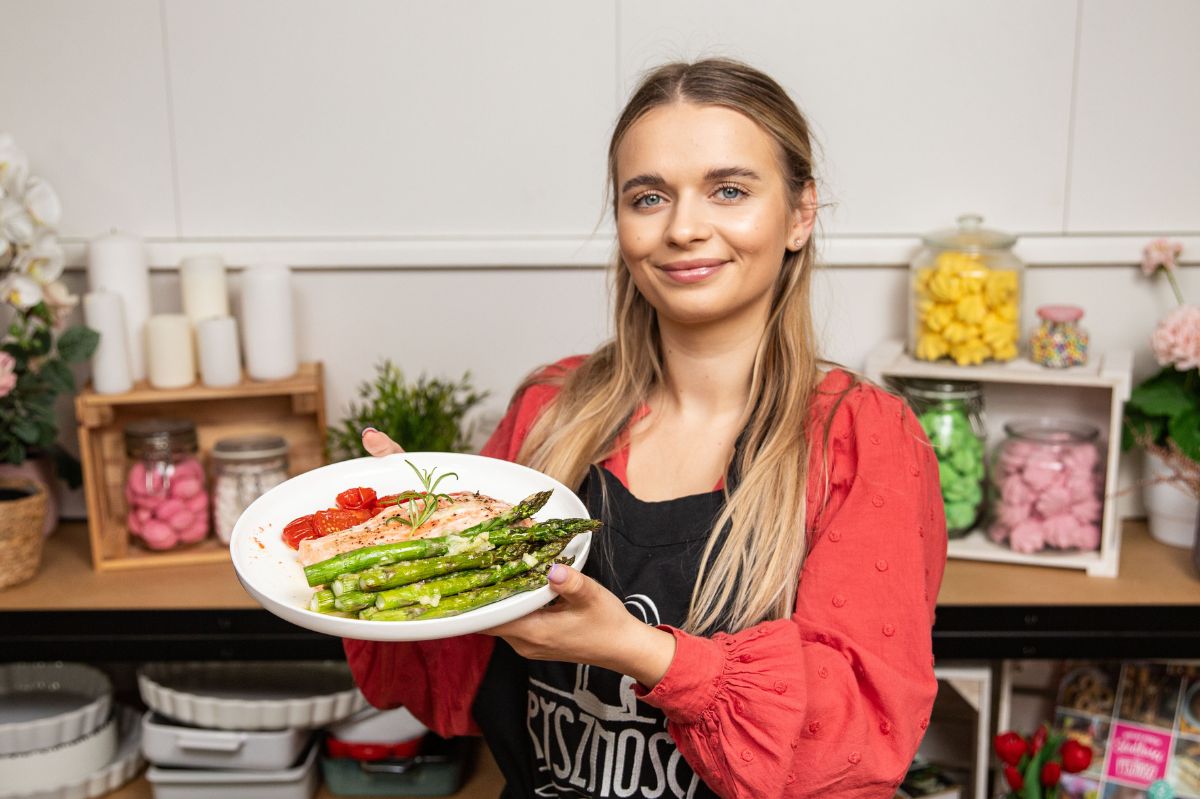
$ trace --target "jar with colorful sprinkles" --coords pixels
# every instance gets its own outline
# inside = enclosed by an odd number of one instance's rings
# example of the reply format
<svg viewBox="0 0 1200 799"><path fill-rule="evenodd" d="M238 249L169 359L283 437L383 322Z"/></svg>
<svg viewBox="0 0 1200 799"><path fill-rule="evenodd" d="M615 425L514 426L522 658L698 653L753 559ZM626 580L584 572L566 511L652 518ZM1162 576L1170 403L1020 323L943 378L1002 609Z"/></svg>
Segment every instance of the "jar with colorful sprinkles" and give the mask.
<svg viewBox="0 0 1200 799"><path fill-rule="evenodd" d="M1088 333L1078 325L1084 314L1083 309L1072 305L1046 305L1037 308L1037 315L1042 321L1030 338L1030 354L1033 361L1049 368L1061 368L1083 365L1087 363Z"/></svg>

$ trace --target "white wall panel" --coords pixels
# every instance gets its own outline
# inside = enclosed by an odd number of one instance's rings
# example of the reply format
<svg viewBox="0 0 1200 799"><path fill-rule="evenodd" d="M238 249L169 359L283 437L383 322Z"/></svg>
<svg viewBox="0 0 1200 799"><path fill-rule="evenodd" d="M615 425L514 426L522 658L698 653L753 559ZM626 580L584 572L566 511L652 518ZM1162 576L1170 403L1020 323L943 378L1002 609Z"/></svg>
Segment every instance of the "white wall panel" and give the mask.
<svg viewBox="0 0 1200 799"><path fill-rule="evenodd" d="M64 209L60 230L66 236L93 236L115 226L147 235L172 236L176 233L171 167L170 140L159 6L156 0L109 0L105 2L80 2L76 0L0 0L0 30L4 33L0 54L0 131L10 132L31 160L31 172L48 180L59 194Z"/></svg>
<svg viewBox="0 0 1200 799"><path fill-rule="evenodd" d="M838 205L827 218L827 229L835 235L913 233L944 227L963 211L980 211L991 225L1017 232L1052 232L1062 229L1076 3L1029 0L993 0L965 3L943 0L902 3L867 0L837 3L782 0L731 3L714 0L643 3L622 0L620 8L621 68L627 92L639 72L665 60L724 54L746 60L779 80L808 115L824 150L825 199Z"/></svg>
<svg viewBox="0 0 1200 799"><path fill-rule="evenodd" d="M1200 231L1200 67L1200 4L1191 0L1157 0L1133 5L1119 0L1086 0L1083 4L1068 222L1070 231Z"/></svg>
<svg viewBox="0 0 1200 799"><path fill-rule="evenodd" d="M189 237L547 236L588 233L601 215L606 138L615 105L615 11L609 4L579 4L540 0L497 3L298 0L166 0L167 44L175 104L183 231Z"/></svg>

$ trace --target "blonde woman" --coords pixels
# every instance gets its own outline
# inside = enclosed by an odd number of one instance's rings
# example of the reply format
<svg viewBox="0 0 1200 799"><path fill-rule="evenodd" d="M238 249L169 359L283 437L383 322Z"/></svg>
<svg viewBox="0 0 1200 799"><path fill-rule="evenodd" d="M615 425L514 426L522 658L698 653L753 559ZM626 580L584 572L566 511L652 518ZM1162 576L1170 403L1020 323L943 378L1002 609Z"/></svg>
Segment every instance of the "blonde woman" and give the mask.
<svg viewBox="0 0 1200 799"><path fill-rule="evenodd" d="M558 564L549 572L557 603L485 634L418 644L345 643L348 659L366 696L377 706L404 705L442 735L483 734L507 781L505 797L891 797L918 749L935 695L930 633L947 544L936 461L914 418L899 399L821 362L809 309L817 203L808 123L775 80L736 61L709 60L661 67L643 79L617 122L608 152L620 257L615 267L614 339L590 355L567 358L535 373L521 387L482 453L530 465L573 487L604 526L582 573ZM373 455L399 451L397 443L369 428L362 441Z"/></svg>

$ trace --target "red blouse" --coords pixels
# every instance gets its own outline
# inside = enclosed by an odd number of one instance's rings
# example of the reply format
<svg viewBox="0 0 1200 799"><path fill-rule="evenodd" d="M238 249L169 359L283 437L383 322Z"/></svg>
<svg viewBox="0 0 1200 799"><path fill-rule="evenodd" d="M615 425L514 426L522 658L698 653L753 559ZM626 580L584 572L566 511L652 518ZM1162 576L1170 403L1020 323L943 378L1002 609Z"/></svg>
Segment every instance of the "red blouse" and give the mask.
<svg viewBox="0 0 1200 799"><path fill-rule="evenodd" d="M813 440L821 443L824 422L832 415L827 461L815 446L809 468L809 550L800 576L795 613L788 619L762 623L737 633L702 637L664 626L676 639L676 652L667 673L651 691L638 690L640 699L665 711L669 731L686 760L709 786L726 797L891 797L910 764L926 727L937 687L933 671L931 628L946 555L946 533L936 460L922 429L902 400L866 383L851 388L848 374L836 370L822 381L813 407ZM474 635L415 644L387 644L345 640L345 651L356 680L369 701L377 707L405 706L440 735L479 734L469 711L492 652L492 637ZM482 453L512 461L539 412L556 394L555 386L534 386L515 400ZM625 483L626 448L603 464ZM820 509L823 468L829 469L828 502ZM583 361L581 356L562 360L550 369L570 370Z"/></svg>

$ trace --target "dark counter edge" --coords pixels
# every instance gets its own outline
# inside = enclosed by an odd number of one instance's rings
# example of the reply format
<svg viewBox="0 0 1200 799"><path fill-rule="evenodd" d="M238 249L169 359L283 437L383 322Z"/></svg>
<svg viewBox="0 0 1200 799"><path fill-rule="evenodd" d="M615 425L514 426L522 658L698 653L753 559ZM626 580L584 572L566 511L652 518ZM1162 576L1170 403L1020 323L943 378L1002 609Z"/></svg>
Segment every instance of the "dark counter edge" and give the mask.
<svg viewBox="0 0 1200 799"><path fill-rule="evenodd" d="M0 611L0 661L58 660L109 661L198 660L297 660L343 658L339 638L311 632L283 621L261 609L234 610L188 610ZM1200 605L1121 606L939 606L933 637L934 657L953 660L1110 658L1200 658Z"/></svg>

